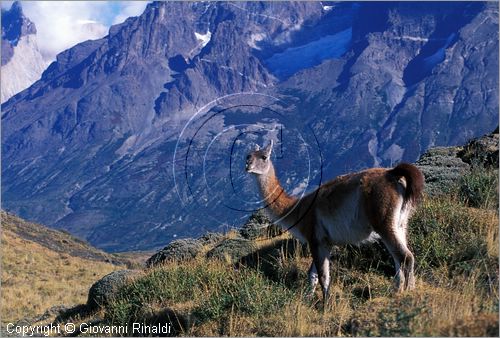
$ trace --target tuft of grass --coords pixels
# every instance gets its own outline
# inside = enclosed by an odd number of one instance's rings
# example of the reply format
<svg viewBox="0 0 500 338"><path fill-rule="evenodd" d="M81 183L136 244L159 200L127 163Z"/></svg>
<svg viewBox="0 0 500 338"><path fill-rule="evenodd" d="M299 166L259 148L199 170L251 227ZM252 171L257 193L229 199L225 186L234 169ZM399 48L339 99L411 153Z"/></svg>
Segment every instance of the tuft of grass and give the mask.
<svg viewBox="0 0 500 338"><path fill-rule="evenodd" d="M469 335L473 332L480 336L496 330L496 337L498 333L498 315L493 321L493 317L483 312L485 306L493 307L495 302L492 298L488 299L483 293L478 293L473 280L467 279L461 279L459 283L453 287L443 286L436 287L426 283L420 284L417 290L397 295L387 298L377 298L362 305L352 318L349 328L352 336L446 336L459 332L463 335ZM469 323L472 317L484 317L489 318L489 322L480 330L476 327L471 330L465 327L456 331L452 331L460 323ZM491 307L488 311L495 312Z"/></svg>
<svg viewBox="0 0 500 338"><path fill-rule="evenodd" d="M435 199L426 199L410 221L409 230L409 242L416 256L418 268L421 272L440 266L456 267L471 264L477 265L481 260L496 259L498 255L493 248L493 244L498 238L498 215L493 211L475 210L462 205L450 198L437 198Z"/></svg>
<svg viewBox="0 0 500 338"><path fill-rule="evenodd" d="M473 166L470 172L462 176L458 184L458 195L460 200L470 207L489 209L498 209L499 205L498 193L499 194L498 188L499 184L498 177L498 170L489 169L479 166Z"/></svg>
<svg viewBox="0 0 500 338"><path fill-rule="evenodd" d="M229 313L233 316L242 316L263 317L280 309L290 301L293 293L284 287L265 278L262 273L242 266L237 271L232 266L219 261L196 260L183 264L173 262L152 270L144 276L139 278L120 290L118 295L111 305L106 308L106 319L113 324L122 325L126 323L145 321L158 309L162 308L181 309L186 317L200 325L208 321L226 323ZM184 307L185 303L189 304L187 311ZM189 329L184 326L183 330Z"/></svg>
<svg viewBox="0 0 500 338"><path fill-rule="evenodd" d="M493 311L498 312L498 285L499 281L498 270L498 215L496 211L471 208L463 205L453 197L444 198L426 199L411 220L409 227L409 241L416 258L416 276L426 282L438 287L455 289L459 296L467 286L470 294L477 298L476 303L483 303L483 311ZM467 306L463 305L460 309L450 309L450 317L443 322L449 323L457 320L455 311L464 312ZM470 284L464 285L467 280Z"/></svg>

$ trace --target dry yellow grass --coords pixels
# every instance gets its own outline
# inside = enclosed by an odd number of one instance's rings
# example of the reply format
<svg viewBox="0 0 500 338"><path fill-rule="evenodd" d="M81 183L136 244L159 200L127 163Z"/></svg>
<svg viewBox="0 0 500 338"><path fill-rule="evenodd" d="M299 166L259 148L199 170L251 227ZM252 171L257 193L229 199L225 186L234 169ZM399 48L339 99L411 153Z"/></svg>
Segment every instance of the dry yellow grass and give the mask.
<svg viewBox="0 0 500 338"><path fill-rule="evenodd" d="M465 279L463 289L459 287L454 288L434 287L421 282L415 291L387 297L379 297L369 301L359 308L352 319L352 332L358 335L375 336L403 336L415 334L422 335L447 335L447 328L451 327L456 323L478 315L480 311L479 306L486 306L485 299L478 295L470 285L466 285Z"/></svg>
<svg viewBox="0 0 500 338"><path fill-rule="evenodd" d="M1 295L1 310L2 324L37 315L56 305L65 305L69 306L86 302L89 287L96 281L106 274L121 268L105 262L93 261L56 252L34 242L21 238L15 233L4 228L2 232L1 243L2 266L1 283L2 290Z"/></svg>

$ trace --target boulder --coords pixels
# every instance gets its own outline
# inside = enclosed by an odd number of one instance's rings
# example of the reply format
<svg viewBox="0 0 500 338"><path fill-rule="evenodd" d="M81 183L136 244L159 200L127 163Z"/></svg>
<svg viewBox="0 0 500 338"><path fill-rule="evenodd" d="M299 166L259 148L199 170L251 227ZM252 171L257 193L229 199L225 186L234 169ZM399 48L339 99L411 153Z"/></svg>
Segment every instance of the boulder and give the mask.
<svg viewBox="0 0 500 338"><path fill-rule="evenodd" d="M203 244L199 241L194 239L189 238L187 239L181 239L173 241L164 248L155 254L147 260L146 265L148 267L152 267L166 261L181 261L191 259L197 256L201 252L203 248Z"/></svg>
<svg viewBox="0 0 500 338"><path fill-rule="evenodd" d="M227 260L233 263L238 262L242 258L254 252L255 247L253 242L243 238L234 238L232 239L226 239L211 250L207 252L207 258L213 258L221 260Z"/></svg>
<svg viewBox="0 0 500 338"><path fill-rule="evenodd" d="M120 271L115 271L105 276L98 281L93 284L89 290L87 304L88 309L96 309L103 306L107 305L114 297L120 288L128 282L131 278L140 272L137 270L118 270Z"/></svg>
<svg viewBox="0 0 500 338"><path fill-rule="evenodd" d="M225 237L224 235L225 234L212 232L208 232L201 236L198 240L202 245L211 246L215 245L222 241Z"/></svg>
<svg viewBox="0 0 500 338"><path fill-rule="evenodd" d="M281 234L282 232L281 228L273 223L261 209L250 216L250 217L240 230L239 232L242 237L246 239L255 239L261 237L272 237Z"/></svg>

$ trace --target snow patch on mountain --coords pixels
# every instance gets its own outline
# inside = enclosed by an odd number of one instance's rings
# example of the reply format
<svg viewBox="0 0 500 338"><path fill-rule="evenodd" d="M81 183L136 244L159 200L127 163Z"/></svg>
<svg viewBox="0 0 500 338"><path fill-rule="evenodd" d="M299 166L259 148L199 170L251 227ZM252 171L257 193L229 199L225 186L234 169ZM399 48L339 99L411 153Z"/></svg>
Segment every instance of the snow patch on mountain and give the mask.
<svg viewBox="0 0 500 338"><path fill-rule="evenodd" d="M294 196L299 196L307 189L309 181L310 180L306 179L305 180L301 182L292 190L291 195Z"/></svg>
<svg viewBox="0 0 500 338"><path fill-rule="evenodd" d="M372 135L371 139L368 143L368 151L371 156L372 156L374 162L373 165L375 167L379 167L381 162L381 159L377 156L379 149L379 144L376 131L372 129L370 131Z"/></svg>
<svg viewBox="0 0 500 338"><path fill-rule="evenodd" d="M399 104L401 103L406 93L406 89L404 83L401 78L397 77L393 77L390 82L386 85L385 90L387 97L387 104L389 105L391 112Z"/></svg>
<svg viewBox="0 0 500 338"><path fill-rule="evenodd" d="M397 36L393 38L396 40L406 40L418 42L425 42L423 43L429 42L429 38L414 36L410 36L405 35L401 36Z"/></svg>
<svg viewBox="0 0 500 338"><path fill-rule="evenodd" d="M197 40L201 41L201 48L205 47L209 42L210 42L212 33L209 31L208 30L205 34L201 34L196 32L194 33L197 39Z"/></svg>
<svg viewBox="0 0 500 338"><path fill-rule="evenodd" d="M385 151L383 157L386 161L390 163L390 166L394 166L393 165L402 161L405 150L405 149L400 146L399 145L394 143Z"/></svg>
<svg viewBox="0 0 500 338"><path fill-rule="evenodd" d="M137 135L132 135L126 139L120 147L121 148L117 149L115 153L120 156L123 157L135 144L137 140Z"/></svg>
<svg viewBox="0 0 500 338"><path fill-rule="evenodd" d="M261 47L258 46L258 43L266 39L268 34L259 32L260 33L252 33L247 43L248 43L249 46L255 49L261 50Z"/></svg>

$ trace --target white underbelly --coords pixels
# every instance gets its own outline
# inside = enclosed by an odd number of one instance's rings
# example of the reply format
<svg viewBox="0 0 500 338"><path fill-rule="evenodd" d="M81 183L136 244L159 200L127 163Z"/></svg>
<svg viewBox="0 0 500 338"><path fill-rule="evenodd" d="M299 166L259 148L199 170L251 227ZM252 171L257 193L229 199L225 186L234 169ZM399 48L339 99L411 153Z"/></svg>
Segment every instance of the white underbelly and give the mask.
<svg viewBox="0 0 500 338"><path fill-rule="evenodd" d="M330 241L335 244L357 244L361 242L369 240L374 237L373 229L367 221L353 219L349 220L341 219L334 219L330 221L322 221L321 225Z"/></svg>
<svg viewBox="0 0 500 338"><path fill-rule="evenodd" d="M341 207L336 210L317 210L317 218L318 224L323 230L331 242L335 244L357 244L361 242L374 239L377 236L373 232L373 228L368 219L365 212L361 208L358 202L357 194L353 194L350 199L346 200Z"/></svg>

